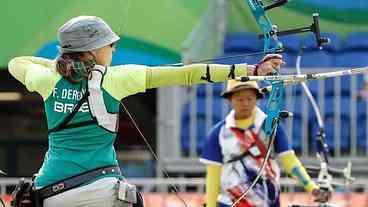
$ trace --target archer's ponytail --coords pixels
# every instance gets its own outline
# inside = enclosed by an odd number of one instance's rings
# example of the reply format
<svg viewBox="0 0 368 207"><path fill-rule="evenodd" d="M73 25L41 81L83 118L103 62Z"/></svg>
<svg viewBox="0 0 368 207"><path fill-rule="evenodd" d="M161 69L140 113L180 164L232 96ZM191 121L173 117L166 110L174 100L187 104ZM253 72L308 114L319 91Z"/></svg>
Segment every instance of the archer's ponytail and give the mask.
<svg viewBox="0 0 368 207"><path fill-rule="evenodd" d="M79 52L75 52L77 53L65 53L60 55L56 60L56 69L59 73L62 76L70 82L73 83L78 83L84 79L86 79L89 77L90 71L94 68L95 64L95 60L86 59L85 57L85 53Z"/></svg>

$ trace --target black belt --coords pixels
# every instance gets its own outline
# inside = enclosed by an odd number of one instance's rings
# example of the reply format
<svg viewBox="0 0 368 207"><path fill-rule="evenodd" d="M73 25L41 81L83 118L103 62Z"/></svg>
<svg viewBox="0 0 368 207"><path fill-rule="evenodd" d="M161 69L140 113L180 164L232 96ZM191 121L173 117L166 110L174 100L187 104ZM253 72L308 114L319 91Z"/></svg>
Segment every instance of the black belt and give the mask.
<svg viewBox="0 0 368 207"><path fill-rule="evenodd" d="M99 176L111 174L116 175L121 175L120 167L116 166L108 166L106 167L105 167L94 169L78 175L68 178L65 179L56 183L49 185L40 189L36 191L40 199L42 200L66 191L77 187L86 183L93 180L94 179Z"/></svg>

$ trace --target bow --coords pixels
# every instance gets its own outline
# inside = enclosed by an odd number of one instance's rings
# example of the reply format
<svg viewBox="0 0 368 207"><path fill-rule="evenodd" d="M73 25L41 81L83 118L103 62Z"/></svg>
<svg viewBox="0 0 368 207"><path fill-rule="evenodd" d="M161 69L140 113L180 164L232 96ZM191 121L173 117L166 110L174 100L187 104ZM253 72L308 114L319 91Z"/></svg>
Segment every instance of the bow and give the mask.
<svg viewBox="0 0 368 207"><path fill-rule="evenodd" d="M250 81L248 80L257 81L281 81L284 87L285 86L297 84L301 84L306 93L316 115L319 127L316 140L317 144L317 156L320 162L320 167L307 167L307 171L313 173L317 173L318 177L317 181L322 189L328 190L332 190L332 186L348 186L356 179L351 176L351 165L350 161L344 169L336 169L328 166L328 147L324 139L325 135L324 130L324 125L322 117L317 104L315 100L307 86L304 82L311 80L322 80L327 78L331 78L352 75L360 74L368 72L368 67L357 68L335 71L319 73L301 74L300 65L301 60L302 52L298 55L296 67L298 73L294 75L259 76L236 77L236 80L243 81ZM333 182L333 176L343 176L344 184ZM263 93L267 93L272 92L272 85L261 89ZM320 202L320 204L328 206L326 202ZM294 206L300 206L298 205L291 205Z"/></svg>
<svg viewBox="0 0 368 207"><path fill-rule="evenodd" d="M319 47L329 42L328 39L321 37L319 26L319 14L313 14L313 25L306 27L293 29L279 32L276 25L273 25L266 12L268 10L279 7L287 3L289 0L279 0L267 6L264 6L261 0L246 0L246 1L253 15L261 33L264 41L263 54L283 52L283 43L277 38L280 36L308 32L313 32L316 37L317 44ZM265 167L271 153L271 148L275 140L276 134L280 119L288 117L290 113L286 111L283 111L284 103L283 96L284 98L284 81L270 78L269 81L272 89L269 98L267 102L265 123L264 128L266 136L269 137L269 141L267 151L260 168L258 170L257 175L249 186L244 192L232 205L232 207L236 206L242 199L244 199L262 176ZM240 81L246 81L250 80L249 77L242 77ZM279 72L275 71L272 75L279 75Z"/></svg>
<svg viewBox="0 0 368 207"><path fill-rule="evenodd" d="M316 115L318 126L318 131L316 135L317 156L320 162L320 169L318 175L318 181L320 188L328 192L332 192L331 180L332 182L332 177L328 171L328 162L329 164L328 155L329 151L327 143L325 141L325 135L326 137L324 126L324 122L319 108L316 101L308 87L305 82L301 82L301 85L309 101L312 106L313 110ZM302 45L296 61L296 70L298 75L302 74L300 67L304 46ZM327 201L320 202L325 204Z"/></svg>

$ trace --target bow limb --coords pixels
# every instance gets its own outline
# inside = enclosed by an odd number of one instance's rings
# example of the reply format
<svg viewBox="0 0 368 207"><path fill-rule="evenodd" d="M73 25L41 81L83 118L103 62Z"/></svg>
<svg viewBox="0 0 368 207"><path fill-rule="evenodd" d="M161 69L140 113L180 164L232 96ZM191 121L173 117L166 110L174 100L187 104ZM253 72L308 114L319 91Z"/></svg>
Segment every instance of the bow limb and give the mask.
<svg viewBox="0 0 368 207"><path fill-rule="evenodd" d="M321 188L323 188L328 191L331 191L332 187L331 188L332 177L329 172L328 167L328 147L326 142L325 141L325 135L324 124L322 116L319 108L316 101L308 87L306 83L302 82L300 83L308 99L312 106L314 112L316 116L318 125L319 127L318 132L316 136L317 152L317 157L319 158L320 162L320 167L318 175L318 182ZM296 64L296 68L297 74L301 74L301 70L300 67L303 51L303 47L301 47L300 51L297 57Z"/></svg>
<svg viewBox="0 0 368 207"><path fill-rule="evenodd" d="M307 170L313 172L318 172L318 182L321 189L332 192L333 190L332 186L334 185L341 186L337 183L333 183L333 175L343 175L345 182L344 186L347 186L355 180L351 175L351 165L350 161L347 165L347 167L341 170L339 169L334 169L328 166L329 164L328 154L329 154L328 146L325 140L324 122L319 108L316 101L308 87L305 82L301 82L302 87L307 96L308 99L312 106L313 110L316 115L317 121L319 127L318 132L316 136L317 150L317 156L320 162L320 167L318 168L308 167ZM303 47L301 47L300 51L297 57L296 66L297 74L302 74L300 67L303 51ZM338 71L337 76L344 75L353 75L355 70L362 71L367 70L368 68L363 68L361 69L353 69L342 71ZM321 201L320 204L325 204L329 201Z"/></svg>
<svg viewBox="0 0 368 207"><path fill-rule="evenodd" d="M264 41L264 54L278 52L283 50L283 46L281 42L278 40L277 31L277 26L273 25L270 19L266 13L266 11L261 0L245 0L248 5L253 15L261 33L262 33Z"/></svg>
<svg viewBox="0 0 368 207"><path fill-rule="evenodd" d="M306 83L302 82L300 83L308 99L312 106L313 110L316 115L317 121L319 127L316 139L317 145L317 151L318 155L322 160L328 164L328 147L326 142L325 141L325 137L324 122L319 108L316 101L308 87ZM296 70L298 75L302 74L301 72L300 65L302 57L303 51L303 47L302 47L296 61Z"/></svg>

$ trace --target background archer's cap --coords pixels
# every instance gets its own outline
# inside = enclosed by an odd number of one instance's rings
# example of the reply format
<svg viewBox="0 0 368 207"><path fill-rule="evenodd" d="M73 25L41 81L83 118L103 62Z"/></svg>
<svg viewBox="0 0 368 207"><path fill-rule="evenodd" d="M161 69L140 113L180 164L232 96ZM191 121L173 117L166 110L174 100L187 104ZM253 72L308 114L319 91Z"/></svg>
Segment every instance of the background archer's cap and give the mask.
<svg viewBox="0 0 368 207"><path fill-rule="evenodd" d="M251 89L255 90L257 95L257 99L263 98L264 97L263 93L261 93L258 85L256 81L252 81L242 82L234 80L231 80L227 81L227 86L226 91L225 91L220 95L224 98L228 98L235 92L236 92L247 89Z"/></svg>
<svg viewBox="0 0 368 207"><path fill-rule="evenodd" d="M107 23L103 21L100 17L92 16L78 16L68 21L58 29L58 35L59 45L58 47L61 53L82 52L90 51L96 49L98 49L111 44L119 40L121 38L116 34L115 34Z"/></svg>

